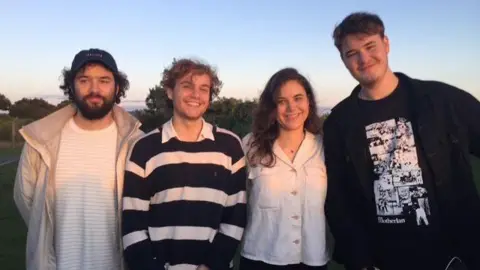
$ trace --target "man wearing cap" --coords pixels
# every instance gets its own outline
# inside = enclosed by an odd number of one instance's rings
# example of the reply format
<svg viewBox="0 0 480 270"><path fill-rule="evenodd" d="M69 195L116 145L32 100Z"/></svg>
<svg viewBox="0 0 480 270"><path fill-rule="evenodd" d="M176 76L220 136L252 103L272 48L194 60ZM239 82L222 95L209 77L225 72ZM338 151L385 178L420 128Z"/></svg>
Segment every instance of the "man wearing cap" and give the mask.
<svg viewBox="0 0 480 270"><path fill-rule="evenodd" d="M60 87L73 103L19 130L25 141L17 172L14 188L14 200L21 215L28 227L26 261L26 269L48 270L53 269L63 270L110 269L123 269L119 224L120 216L124 166L130 143L143 134L140 128L140 122L117 105L130 85L126 75L119 71L115 60L108 52L97 49L81 50L74 58L70 69L63 69L63 83Z"/></svg>

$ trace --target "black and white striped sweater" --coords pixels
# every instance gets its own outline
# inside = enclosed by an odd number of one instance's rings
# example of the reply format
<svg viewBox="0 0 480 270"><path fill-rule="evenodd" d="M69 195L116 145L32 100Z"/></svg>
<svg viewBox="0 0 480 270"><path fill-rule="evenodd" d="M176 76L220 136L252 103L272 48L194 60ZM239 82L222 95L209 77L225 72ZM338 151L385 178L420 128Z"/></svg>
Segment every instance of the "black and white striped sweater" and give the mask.
<svg viewBox="0 0 480 270"><path fill-rule="evenodd" d="M227 130L212 126L205 122L211 129L211 139L206 138L197 142L183 142L174 137L162 140L168 133L161 130L172 126L167 122L162 128L154 130L135 143L127 160L123 196L122 230L125 259L130 270L145 269L163 269L178 270L195 269L199 265L204 264L212 270L221 270L228 269L240 242L246 222L246 171L243 151L239 137Z"/></svg>

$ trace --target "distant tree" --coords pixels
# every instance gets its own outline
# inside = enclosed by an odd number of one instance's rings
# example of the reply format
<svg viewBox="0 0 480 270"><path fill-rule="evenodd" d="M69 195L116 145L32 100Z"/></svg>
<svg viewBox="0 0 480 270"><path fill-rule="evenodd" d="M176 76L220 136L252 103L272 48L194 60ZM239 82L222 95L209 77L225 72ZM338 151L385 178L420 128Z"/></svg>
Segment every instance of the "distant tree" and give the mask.
<svg viewBox="0 0 480 270"><path fill-rule="evenodd" d="M242 101L238 99L232 98L221 97L213 101L206 115L206 119L214 123L223 128L231 129L234 124L234 120L235 120L233 116L235 109Z"/></svg>
<svg viewBox="0 0 480 270"><path fill-rule="evenodd" d="M9 114L10 116L25 119L29 119L36 120L42 118L56 110L56 106L53 105L42 99L36 98L32 99L24 98L18 101L17 101L10 107Z"/></svg>
<svg viewBox="0 0 480 270"><path fill-rule="evenodd" d="M165 90L161 87L157 85L152 88L149 89L149 93L146 99L146 103L147 111L154 114L171 114L171 109L167 107L167 102L168 97Z"/></svg>
<svg viewBox="0 0 480 270"><path fill-rule="evenodd" d="M212 101L212 102L204 117L208 121L217 125L218 126L232 131L241 137L250 132L253 112L257 104L256 100L244 100L233 98L221 97ZM172 115L172 109L168 107L166 91L158 85L157 85L149 89L149 93L146 99L146 109L142 111L136 111L134 115L142 122L145 129L147 130L151 130L161 125L170 119Z"/></svg>
<svg viewBox="0 0 480 270"><path fill-rule="evenodd" d="M253 120L253 115L256 108L258 104L257 100L247 100L237 104L237 105L233 113L233 118L235 123L231 130L238 135L242 137L251 132L251 128Z"/></svg>
<svg viewBox="0 0 480 270"><path fill-rule="evenodd" d="M56 109L60 109L72 103L71 102L71 101L67 99L68 100L63 100L63 101L56 105Z"/></svg>
<svg viewBox="0 0 480 270"><path fill-rule="evenodd" d="M0 110L3 110L8 111L10 109L11 105L11 101L4 95L0 93Z"/></svg>
<svg viewBox="0 0 480 270"><path fill-rule="evenodd" d="M136 112L136 116L143 124L145 130L151 130L158 127L171 118L172 114L172 110L168 107L166 102L168 98L163 88L157 85L149 89L149 93L145 101L147 108L141 112L139 111Z"/></svg>
<svg viewBox="0 0 480 270"><path fill-rule="evenodd" d="M207 113L205 118L209 121L214 123L220 127L230 130L239 136L242 137L251 131L253 112L257 105L257 100L243 100L239 99L222 97L212 102L211 107Z"/></svg>

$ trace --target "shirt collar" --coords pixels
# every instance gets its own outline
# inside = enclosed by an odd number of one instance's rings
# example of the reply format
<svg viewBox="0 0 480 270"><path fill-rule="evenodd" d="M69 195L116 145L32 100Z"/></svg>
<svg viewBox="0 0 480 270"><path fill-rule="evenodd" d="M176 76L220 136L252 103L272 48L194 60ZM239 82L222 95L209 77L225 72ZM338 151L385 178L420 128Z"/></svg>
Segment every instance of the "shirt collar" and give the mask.
<svg viewBox="0 0 480 270"><path fill-rule="evenodd" d="M169 120L169 121L165 123L162 127L162 143L166 143L167 142L171 139L173 138L177 138L178 140L178 136L174 128L172 119ZM209 139L213 141L215 141L215 139L213 133L213 126L202 118L202 128L199 137L198 136L197 142L201 141L205 139Z"/></svg>
<svg viewBox="0 0 480 270"><path fill-rule="evenodd" d="M317 136L308 131L305 131L305 136L303 141L298 150L295 158L293 164L281 148L278 142L278 139L274 142L272 150L276 157L292 168L299 168L312 157L321 145L320 146L319 136Z"/></svg>

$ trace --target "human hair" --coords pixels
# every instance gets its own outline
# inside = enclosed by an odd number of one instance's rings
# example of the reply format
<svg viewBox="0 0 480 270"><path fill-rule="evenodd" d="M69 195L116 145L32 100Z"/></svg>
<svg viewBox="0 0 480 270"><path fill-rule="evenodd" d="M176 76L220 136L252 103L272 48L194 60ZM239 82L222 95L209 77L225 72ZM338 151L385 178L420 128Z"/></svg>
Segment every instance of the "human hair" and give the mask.
<svg viewBox="0 0 480 270"><path fill-rule="evenodd" d="M334 28L333 35L334 43L338 50L341 52L342 43L346 36L353 34L354 35L361 34L372 35L379 34L383 38L385 34L385 30L384 23L378 15L372 13L366 12L355 12L350 14L342 20L343 21Z"/></svg>
<svg viewBox="0 0 480 270"><path fill-rule="evenodd" d="M74 102L75 98L74 81L77 74L84 71L86 66L90 65L87 64L81 68L76 72L72 72L70 69L66 68L63 69L62 72L63 83L59 86L63 91L70 101ZM121 98L125 96L126 92L129 88L130 84L126 74L120 71L116 73L110 70L107 66L103 66L112 72L114 78L115 84L115 88L119 87L118 88L118 92L116 92L115 101L117 104L121 102Z"/></svg>
<svg viewBox="0 0 480 270"><path fill-rule="evenodd" d="M173 90L178 80L191 73L195 75L201 75L206 74L210 77L211 81L210 94L210 101L217 97L223 84L220 80L215 69L210 65L199 60L184 58L178 60L174 59L170 66L164 69L162 79L160 85L165 92L169 89ZM170 109L173 108L173 102L168 98L166 98L167 105Z"/></svg>
<svg viewBox="0 0 480 270"><path fill-rule="evenodd" d="M273 152L273 145L279 134L279 125L277 119L277 100L281 87L286 83L293 80L298 82L305 90L309 103L309 113L304 124L304 128L308 131L314 134L322 134L323 120L318 116L315 96L313 88L308 80L294 68L287 67L278 71L270 78L260 96L258 105L254 113L251 137L248 143L250 146L247 152L247 159L250 165L255 166L259 164L268 167L274 166L275 162L275 158Z"/></svg>

